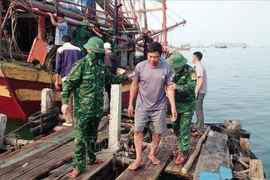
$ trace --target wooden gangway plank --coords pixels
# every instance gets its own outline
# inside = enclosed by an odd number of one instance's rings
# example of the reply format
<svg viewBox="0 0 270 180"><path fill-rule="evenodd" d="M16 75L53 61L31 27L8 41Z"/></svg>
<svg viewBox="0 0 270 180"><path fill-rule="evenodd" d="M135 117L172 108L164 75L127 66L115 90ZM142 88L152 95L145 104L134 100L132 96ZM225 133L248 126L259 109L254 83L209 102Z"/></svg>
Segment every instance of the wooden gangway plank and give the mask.
<svg viewBox="0 0 270 180"><path fill-rule="evenodd" d="M175 148L175 143L172 143L175 141L175 137L171 131L169 129L161 138L161 142L157 150L157 157L162 161L160 164L156 165L152 164L150 160L148 159L148 155L150 151L150 147L146 148L143 153L143 159L145 160L144 164L145 163L144 167L138 168L139 169L133 171L128 169L128 168L116 179L119 180L124 180L132 178L132 180L143 180L147 179L148 180L157 179L167 164L168 160L172 157L172 152Z"/></svg>
<svg viewBox="0 0 270 180"><path fill-rule="evenodd" d="M176 160L177 156L175 156L172 160L167 166L165 169L165 172L171 174L179 176L181 170L184 165L185 164L177 165L173 162ZM190 147L189 151L185 154L185 158L188 159L195 149L196 145L198 141L198 138L196 137L191 136L190 143ZM189 175L188 175L186 176L185 177L185 178L189 178ZM187 173L190 174L190 173L191 172Z"/></svg>
<svg viewBox="0 0 270 180"><path fill-rule="evenodd" d="M65 128L61 130L53 133L49 135L22 148L13 153L9 154L1 159L0 162L0 178L7 173L30 162L41 157L46 156L46 154L50 152L55 150L65 144L73 140L74 136L72 128Z"/></svg>
<svg viewBox="0 0 270 180"><path fill-rule="evenodd" d="M228 137L229 136L215 132L210 135L209 134L205 143L202 147L202 148L196 167L193 180L198 180L200 171L213 172L219 172L219 167L222 166L226 167L230 167L230 163L229 150L227 144Z"/></svg>

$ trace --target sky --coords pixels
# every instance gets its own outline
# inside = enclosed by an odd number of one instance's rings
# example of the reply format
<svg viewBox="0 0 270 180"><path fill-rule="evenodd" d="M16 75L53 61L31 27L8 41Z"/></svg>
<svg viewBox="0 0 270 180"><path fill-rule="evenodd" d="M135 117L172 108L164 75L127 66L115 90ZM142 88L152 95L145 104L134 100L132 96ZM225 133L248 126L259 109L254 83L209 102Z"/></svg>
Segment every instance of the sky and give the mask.
<svg viewBox="0 0 270 180"><path fill-rule="evenodd" d="M215 0L203 1L197 1L191 0L187 1L177 0L167 0L167 14L171 17L167 17L168 25L174 24L174 22L180 22L183 17L187 22L184 27L178 27L168 34L168 40L169 44L177 46L186 43L191 43L191 45L196 45L200 43L204 45L208 45L217 42L246 43L251 46L270 46L270 1L249 1L237 0L219 1ZM148 13L148 19L149 29L162 29L161 20L162 18L161 13ZM147 8L160 6L160 3L147 0Z"/></svg>

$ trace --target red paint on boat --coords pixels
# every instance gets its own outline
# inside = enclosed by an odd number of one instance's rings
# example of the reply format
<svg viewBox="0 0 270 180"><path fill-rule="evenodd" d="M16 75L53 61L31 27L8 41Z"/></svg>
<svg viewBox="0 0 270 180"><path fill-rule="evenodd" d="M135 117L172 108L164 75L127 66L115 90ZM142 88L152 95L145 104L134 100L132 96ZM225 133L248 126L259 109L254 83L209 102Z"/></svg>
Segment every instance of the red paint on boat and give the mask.
<svg viewBox="0 0 270 180"><path fill-rule="evenodd" d="M9 87L4 78L0 78L0 85L6 86L9 91L11 95L11 97L0 96L0 113L7 115L8 119L8 123L17 124L17 123L22 124L23 124L27 121L27 117L21 107L18 103Z"/></svg>

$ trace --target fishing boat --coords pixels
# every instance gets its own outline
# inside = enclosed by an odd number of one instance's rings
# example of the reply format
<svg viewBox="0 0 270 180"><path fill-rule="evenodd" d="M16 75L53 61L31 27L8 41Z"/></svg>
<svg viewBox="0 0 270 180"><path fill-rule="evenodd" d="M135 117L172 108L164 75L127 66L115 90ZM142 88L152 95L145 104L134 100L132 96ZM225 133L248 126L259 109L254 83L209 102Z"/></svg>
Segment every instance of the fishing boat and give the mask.
<svg viewBox="0 0 270 180"><path fill-rule="evenodd" d="M220 45L214 47L217 48L223 49L228 47L224 44L225 45Z"/></svg>
<svg viewBox="0 0 270 180"><path fill-rule="evenodd" d="M186 24L185 19L167 27L166 16L166 1L160 1L161 8L155 9L146 9L145 0L142 6L133 6L135 2L119 1L114 4L113 1L91 0L84 0L80 2L73 0L57 0L53 1L49 0L44 1L32 0L0 0L0 3L3 7L0 14L0 40L1 38L0 49L0 113L7 115L9 124L21 125L27 122L30 115L40 110L41 98L41 92L43 88L49 88L54 89L54 59L52 51L48 51L49 45L54 36L54 27L50 22L47 12L55 13L59 12L64 13L70 30L76 29L82 19L87 19L91 25L99 24L104 33L109 27L114 27L116 40L126 42L126 34L132 34L137 36L136 41L139 44L143 39L140 32L148 29L147 24L147 12L160 11L163 17L163 21L161 29L157 30L153 30L151 36L157 41L163 42L163 47L167 47L167 33L176 27ZM9 43L11 44L4 52L3 48L5 39L3 39L2 32L7 25L11 30L10 35L11 39ZM130 81L123 84L122 97L122 102L123 106L128 105ZM60 106L60 91L54 91L53 99L56 105ZM118 54L121 58L121 62L127 63L127 53L119 51Z"/></svg>

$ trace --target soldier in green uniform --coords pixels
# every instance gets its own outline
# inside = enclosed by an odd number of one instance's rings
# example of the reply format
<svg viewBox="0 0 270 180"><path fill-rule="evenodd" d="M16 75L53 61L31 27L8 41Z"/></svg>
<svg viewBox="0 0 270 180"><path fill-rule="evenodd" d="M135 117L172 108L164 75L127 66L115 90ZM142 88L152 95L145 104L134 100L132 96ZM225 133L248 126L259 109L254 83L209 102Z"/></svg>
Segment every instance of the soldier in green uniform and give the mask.
<svg viewBox="0 0 270 180"><path fill-rule="evenodd" d="M105 36L104 41L104 42L108 42L111 44L112 50L111 48L112 52L115 52L116 40L113 34L114 33L114 29L113 28L109 28L107 32L109 33Z"/></svg>
<svg viewBox="0 0 270 180"><path fill-rule="evenodd" d="M177 149L172 153L176 156L178 156L176 160L175 159L175 164L179 165L185 162L184 155L189 150L190 134L190 127L192 118L195 108L195 97L196 75L195 70L187 64L187 59L183 57L183 55L178 52L174 52L167 60L167 61L171 66L173 70L173 80L174 84L172 87L175 91L175 96L176 106L178 114L176 121L173 122L173 128L175 135L176 133L178 143L177 144Z"/></svg>
<svg viewBox="0 0 270 180"><path fill-rule="evenodd" d="M87 54L86 49L84 49L83 45L87 43L88 40L92 37L93 37L93 36L89 30L88 29L89 25L90 27L90 23L86 20L84 20L80 22L80 26L81 25L78 29L76 29L74 33L75 38L72 44L75 46L79 47L81 50L84 56Z"/></svg>
<svg viewBox="0 0 270 180"><path fill-rule="evenodd" d="M72 91L74 91L74 125L75 135L73 153L73 170L70 175L70 178L76 178L84 171L86 164L94 164L103 163L103 160L97 159L94 150L98 132L98 128L103 112L103 87L107 84L118 84L130 78L132 76L122 75L118 76L114 75L108 70L103 62L99 59L100 53L105 53L103 41L97 37L92 37L84 46L88 53L85 57L73 64L71 72L67 77L61 95L62 104L63 104L61 109L63 114L66 114L68 109L68 99Z"/></svg>

